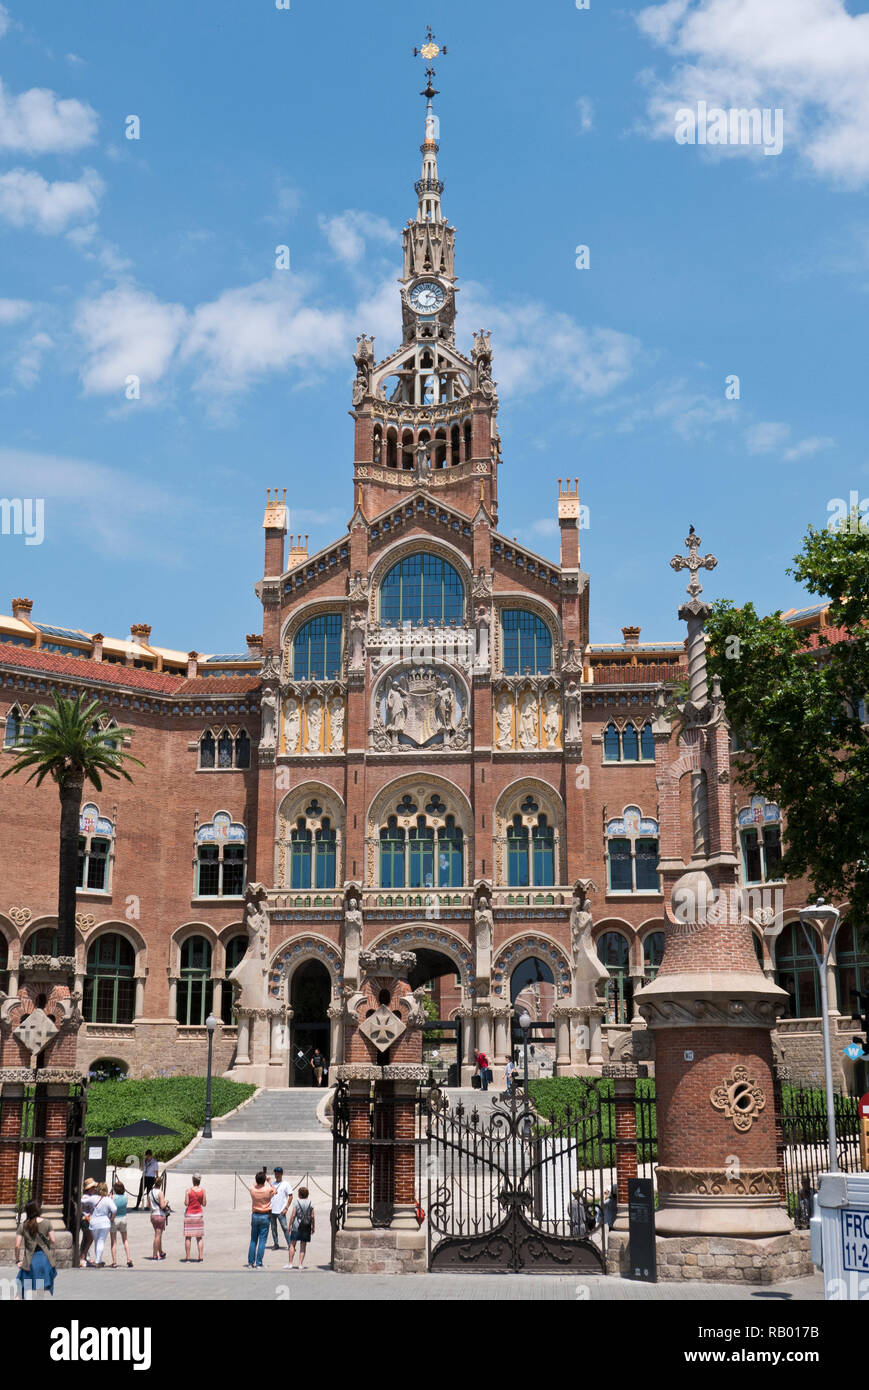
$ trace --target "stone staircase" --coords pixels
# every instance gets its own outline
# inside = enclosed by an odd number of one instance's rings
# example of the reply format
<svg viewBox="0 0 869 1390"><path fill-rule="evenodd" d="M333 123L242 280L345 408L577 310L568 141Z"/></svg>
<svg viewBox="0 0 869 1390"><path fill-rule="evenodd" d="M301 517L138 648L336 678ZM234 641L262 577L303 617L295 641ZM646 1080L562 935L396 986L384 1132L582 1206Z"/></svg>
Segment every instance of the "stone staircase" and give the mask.
<svg viewBox="0 0 869 1390"><path fill-rule="evenodd" d="M282 1165L288 1180L297 1181L304 1174L330 1175L332 1167L332 1140L330 1130L318 1123L316 1111L326 1092L325 1088L309 1087L264 1091L236 1114L213 1123L213 1139L199 1141L170 1171L181 1173L240 1173L248 1182L261 1167L272 1170L276 1164Z"/></svg>

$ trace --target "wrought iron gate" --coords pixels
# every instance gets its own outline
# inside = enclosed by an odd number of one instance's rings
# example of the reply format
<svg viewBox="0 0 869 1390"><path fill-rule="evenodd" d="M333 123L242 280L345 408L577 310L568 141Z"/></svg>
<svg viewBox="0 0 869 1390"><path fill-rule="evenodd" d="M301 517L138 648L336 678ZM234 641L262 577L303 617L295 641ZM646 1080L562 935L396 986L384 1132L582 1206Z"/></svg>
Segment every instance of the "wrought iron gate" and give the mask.
<svg viewBox="0 0 869 1390"><path fill-rule="evenodd" d="M9 1088L0 1087L0 1154L5 1160L2 1166L7 1174L11 1171L14 1184L14 1204L19 1218L31 1197L44 1202L52 1200L48 1195L50 1188L61 1205L65 1225L74 1237L73 1263L77 1264L87 1101L85 1081L69 1085L65 1096L50 1094L49 1087L41 1083L10 1093Z"/></svg>
<svg viewBox="0 0 869 1390"><path fill-rule="evenodd" d="M604 1156L601 1098L596 1087L588 1088L580 1110L568 1110L557 1124L542 1122L517 1086L511 1097L499 1096L487 1110L452 1108L440 1090L429 1092L427 1135L429 1269L436 1272L456 1269L520 1271L539 1270L600 1271L605 1267Z"/></svg>

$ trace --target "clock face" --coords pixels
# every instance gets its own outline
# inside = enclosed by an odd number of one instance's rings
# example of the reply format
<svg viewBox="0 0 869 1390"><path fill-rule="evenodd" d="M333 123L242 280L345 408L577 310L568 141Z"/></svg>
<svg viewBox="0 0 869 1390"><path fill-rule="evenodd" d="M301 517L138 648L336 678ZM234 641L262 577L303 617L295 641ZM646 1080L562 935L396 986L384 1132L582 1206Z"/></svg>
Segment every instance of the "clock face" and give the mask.
<svg viewBox="0 0 869 1390"><path fill-rule="evenodd" d="M443 306L446 297L442 286L436 282L427 280L417 283L410 292L409 299L412 307L418 314L428 314L436 312Z"/></svg>

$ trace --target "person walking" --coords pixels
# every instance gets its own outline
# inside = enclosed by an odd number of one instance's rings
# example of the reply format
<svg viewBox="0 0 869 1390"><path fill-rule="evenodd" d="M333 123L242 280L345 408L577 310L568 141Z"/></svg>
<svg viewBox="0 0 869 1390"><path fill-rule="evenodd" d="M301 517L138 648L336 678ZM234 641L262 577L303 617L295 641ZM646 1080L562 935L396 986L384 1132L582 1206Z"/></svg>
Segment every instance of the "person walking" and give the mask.
<svg viewBox="0 0 869 1390"><path fill-rule="evenodd" d="M195 1173L192 1177L192 1183L185 1193L185 1214L184 1219L185 1261L191 1262L191 1246L193 1238L197 1241L198 1259L192 1262L202 1262L204 1255L204 1210L207 1204L205 1191L201 1184L201 1175Z"/></svg>
<svg viewBox="0 0 869 1390"><path fill-rule="evenodd" d="M299 1270L303 1269L307 1245L313 1236L315 1228L315 1217L313 1205L309 1196L309 1188L300 1185L297 1198L293 1205L291 1216L291 1230L287 1264L285 1268L292 1269L296 1246L299 1245Z"/></svg>
<svg viewBox="0 0 869 1390"><path fill-rule="evenodd" d="M268 1182L266 1171L262 1170L256 1174L253 1187L249 1189L252 1201L251 1230L247 1269L263 1269L263 1255L269 1231L269 1220L272 1199L275 1194L275 1188Z"/></svg>
<svg viewBox="0 0 869 1390"><path fill-rule="evenodd" d="M97 1198L97 1184L93 1178L87 1178L84 1182L81 1202L79 1266L82 1270L91 1263L87 1258L88 1252L93 1242L90 1226L90 1219L92 1210Z"/></svg>
<svg viewBox="0 0 869 1390"><path fill-rule="evenodd" d="M55 1258L55 1240L50 1221L41 1219L41 1204L37 1201L31 1201L26 1204L24 1217L16 1231L15 1254L17 1269L16 1279L20 1286L21 1297L25 1299L44 1296L45 1289L52 1295L56 1275Z"/></svg>
<svg viewBox="0 0 869 1390"><path fill-rule="evenodd" d="M151 1150L147 1149L144 1156L144 1165L135 1210L140 1209L143 1198L147 1207L150 1193L156 1182L159 1174L159 1165Z"/></svg>
<svg viewBox="0 0 869 1390"><path fill-rule="evenodd" d="M293 1195L290 1185L284 1181L282 1167L278 1166L273 1169L275 1194L271 1201L269 1219L273 1250L281 1249L278 1238L278 1226L282 1230L285 1243L289 1245L289 1239L287 1221L287 1214Z"/></svg>
<svg viewBox="0 0 869 1390"><path fill-rule="evenodd" d="M148 1202L152 1227L154 1231L153 1252L151 1257L145 1257L153 1260L159 1260L167 1258L162 1247L163 1236L171 1210L163 1189L164 1185L164 1178L157 1177L148 1192Z"/></svg>
<svg viewBox="0 0 869 1390"><path fill-rule="evenodd" d="M108 1239L116 1212L116 1205L109 1196L108 1186L103 1182L97 1185L97 1197L91 1212L90 1229L94 1241L93 1268L104 1268L103 1256L107 1238Z"/></svg>
<svg viewBox="0 0 869 1390"><path fill-rule="evenodd" d="M111 1267L117 1269L117 1240L120 1235L127 1261L127 1267L132 1268L133 1266L128 1239L127 1221L128 1203L128 1195L123 1182L119 1177L113 1182L112 1198L115 1208L115 1213L111 1223L110 1233Z"/></svg>
<svg viewBox="0 0 869 1390"><path fill-rule="evenodd" d="M313 1070L315 1078L315 1085L319 1087L323 1085L323 1077L325 1066L325 1060L319 1048L315 1048L311 1061L311 1066Z"/></svg>
<svg viewBox="0 0 869 1390"><path fill-rule="evenodd" d="M475 1069L480 1078L480 1086L483 1091L487 1091L489 1078L489 1062L486 1054L478 1050L475 1054Z"/></svg>
<svg viewBox="0 0 869 1390"><path fill-rule="evenodd" d="M515 1078L517 1067L512 1057L507 1060L505 1069L506 1089L509 1096L512 1096L515 1082Z"/></svg>

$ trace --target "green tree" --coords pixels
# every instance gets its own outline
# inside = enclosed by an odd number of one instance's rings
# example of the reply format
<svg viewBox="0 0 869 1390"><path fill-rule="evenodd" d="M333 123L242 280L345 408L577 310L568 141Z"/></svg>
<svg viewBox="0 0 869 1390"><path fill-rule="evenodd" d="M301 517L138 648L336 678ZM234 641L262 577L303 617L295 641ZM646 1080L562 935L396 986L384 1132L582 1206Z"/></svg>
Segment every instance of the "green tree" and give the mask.
<svg viewBox="0 0 869 1390"><path fill-rule="evenodd" d="M808 876L816 892L835 901L850 900L855 922L864 920L869 909L869 730L862 702L869 689L869 535L854 516L836 531L809 529L788 573L829 604L830 636L808 636L782 621L780 611L762 618L749 602L739 609L729 599L716 602L707 629L711 642L710 670L720 675L729 719L747 751L737 775L742 786L777 803L786 819L783 871L788 877Z"/></svg>
<svg viewBox="0 0 869 1390"><path fill-rule="evenodd" d="M121 728L101 729L98 722L101 705L82 694L68 699L55 691L52 705L40 705L31 712L32 735L27 744L16 745L14 761L2 774L3 778L32 768L27 782L35 779L38 787L48 777L56 783L61 804L60 827L58 905L58 955L73 956L75 949L75 920L81 802L85 781L102 791L102 777L132 779L123 763L143 764L122 749L121 744L133 731Z"/></svg>

